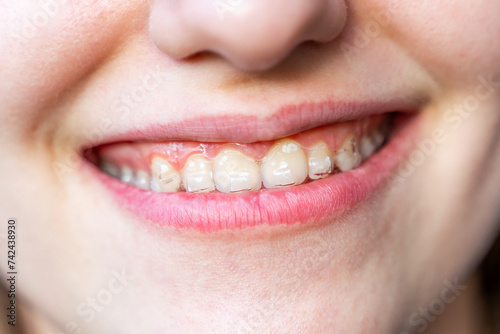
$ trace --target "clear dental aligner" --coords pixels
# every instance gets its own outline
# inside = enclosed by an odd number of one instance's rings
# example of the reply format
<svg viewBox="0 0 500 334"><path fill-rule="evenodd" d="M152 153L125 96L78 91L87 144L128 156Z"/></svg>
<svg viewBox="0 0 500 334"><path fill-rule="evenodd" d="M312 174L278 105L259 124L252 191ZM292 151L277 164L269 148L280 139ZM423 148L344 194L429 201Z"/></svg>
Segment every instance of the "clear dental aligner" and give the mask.
<svg viewBox="0 0 500 334"><path fill-rule="evenodd" d="M290 187L325 178L334 173L346 172L357 168L383 145L389 132L389 128L386 122L359 138L354 135L349 135L345 138L340 147L332 148L321 141L310 147L304 148L297 142L291 139L280 139L272 146L263 159L256 160L233 148L222 149L215 158L207 158L201 153L195 153L189 157L182 168L178 170L169 162L168 158L159 154L154 154L150 160L150 170L134 170L129 166L124 165L120 166L108 160L100 161L100 167L103 172L128 184L147 191L171 193L176 192L204 193L211 192L232 193L256 191L263 189L270 189Z"/></svg>

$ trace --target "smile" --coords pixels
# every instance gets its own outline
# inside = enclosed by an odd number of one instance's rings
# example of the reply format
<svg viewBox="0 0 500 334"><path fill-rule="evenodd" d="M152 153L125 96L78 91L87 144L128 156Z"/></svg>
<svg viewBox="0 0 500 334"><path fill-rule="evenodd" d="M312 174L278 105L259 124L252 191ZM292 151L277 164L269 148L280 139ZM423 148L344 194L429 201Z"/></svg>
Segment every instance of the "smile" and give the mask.
<svg viewBox="0 0 500 334"><path fill-rule="evenodd" d="M386 112L369 110L344 121L330 122L318 114L308 114L308 122L293 122L280 129L279 123L267 122L269 131L254 131L264 123L245 124L245 131L238 131L241 122L234 128L226 126L226 133L213 131L215 127L207 128L208 135L201 137L202 127L191 124L193 131L183 125L171 125L172 132L157 128L151 132L138 131L93 147L86 154L92 168L87 168L114 196L121 208L157 225L194 229L205 232L236 229L265 225L290 225L320 222L341 214L367 198L388 180L410 147L418 113L406 112ZM245 140L241 142L223 140L238 137L238 132ZM252 127L256 136L268 140L252 141ZM193 140L188 136L207 139L202 141ZM279 133L287 135L278 138Z"/></svg>
<svg viewBox="0 0 500 334"><path fill-rule="evenodd" d="M231 143L207 143L185 142L150 143L123 143L108 145L98 148L97 154L101 171L128 184L147 191L162 192L176 192L183 191L191 193L217 192L226 193L246 192L295 186L325 178L335 173L347 172L358 167L381 147L390 132L391 115L378 115L357 121L345 122L305 131L293 136L272 141L249 144Z"/></svg>

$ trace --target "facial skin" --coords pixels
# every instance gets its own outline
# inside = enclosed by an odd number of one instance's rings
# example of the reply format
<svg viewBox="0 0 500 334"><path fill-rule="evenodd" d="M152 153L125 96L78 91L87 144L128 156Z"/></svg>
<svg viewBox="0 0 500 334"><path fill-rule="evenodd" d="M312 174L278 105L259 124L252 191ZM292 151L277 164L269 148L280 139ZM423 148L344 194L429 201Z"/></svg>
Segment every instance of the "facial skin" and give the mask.
<svg viewBox="0 0 500 334"><path fill-rule="evenodd" d="M422 328L410 322L412 314L441 294L447 282L466 282L489 247L499 228L497 203L500 193L500 130L500 26L498 1L407 1L309 1L226 1L233 6L220 17L211 1L129 1L53 2L51 8L42 8L44 1L0 1L0 128L3 183L0 193L2 219L16 216L19 226L19 260L22 279L18 297L34 334L50 322L51 332L77 333L72 327L87 333L216 333L235 332L310 333L398 333ZM341 217L302 227L265 227L208 234L155 226L120 208L99 183L80 169L81 159L76 154L95 136L125 132L137 123L172 122L207 115L253 115L264 118L283 105L330 99L342 101L354 97L360 101L396 94L417 102L421 120L413 150L424 152L423 162L409 164L411 170ZM128 95L152 73L160 73L160 84L139 100L131 100L128 117L121 117L112 106L124 95ZM376 23L380 30L363 42L361 32ZM418 147L418 143L431 139L437 144L430 154ZM275 26L275 34L259 30L259 24ZM474 319L462 318L470 323L460 328L475 332ZM112 291L110 302L100 303L105 289ZM55 167L58 162L69 168L62 176ZM122 269L130 279L115 280ZM428 334L439 321L428 321ZM441 138L438 143L433 138L437 129ZM470 102L468 109L456 107ZM0 270L8 271L4 260Z"/></svg>

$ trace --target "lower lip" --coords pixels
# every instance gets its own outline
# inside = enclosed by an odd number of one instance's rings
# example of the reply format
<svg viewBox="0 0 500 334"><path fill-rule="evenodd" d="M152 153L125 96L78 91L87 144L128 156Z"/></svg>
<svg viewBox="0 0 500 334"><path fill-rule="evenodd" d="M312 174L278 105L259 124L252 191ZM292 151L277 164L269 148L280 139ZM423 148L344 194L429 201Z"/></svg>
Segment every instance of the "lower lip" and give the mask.
<svg viewBox="0 0 500 334"><path fill-rule="evenodd" d="M395 128L391 139L382 149L356 169L351 171L333 175L324 179L289 188L266 190L255 192L233 194L213 193L204 194L178 193L157 193L144 191L128 185L108 176L89 163L82 164L85 170L100 181L114 196L119 206L131 212L146 222L183 229L193 229L204 232L241 229L257 226L312 224L341 215L373 195L380 187L388 181L413 146L413 139L417 133L419 116L411 116L410 120L405 120Z"/></svg>

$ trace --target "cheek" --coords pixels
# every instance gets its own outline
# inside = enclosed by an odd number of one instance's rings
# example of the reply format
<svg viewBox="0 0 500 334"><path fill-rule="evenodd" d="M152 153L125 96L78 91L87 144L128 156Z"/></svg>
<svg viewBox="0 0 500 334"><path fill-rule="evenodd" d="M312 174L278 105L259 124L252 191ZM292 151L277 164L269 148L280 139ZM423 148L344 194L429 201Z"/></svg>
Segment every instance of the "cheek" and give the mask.
<svg viewBox="0 0 500 334"><path fill-rule="evenodd" d="M500 195L500 176L497 172L500 166L500 148L498 144L498 131L500 123L500 99L497 95L482 103L478 109L470 113L458 123L450 123L447 119L442 117L437 121L428 122L427 133L418 144L413 156L423 159L410 158L406 170L410 170L409 184L407 190L416 194L413 207L422 213L421 219L412 223L413 235L418 235L419 255L423 261L415 261L421 263L434 263L436 273L463 273L476 266L478 261L489 246L491 238L495 236L498 228L498 199ZM437 107L441 110L452 105L453 101L463 100L464 96L460 95ZM442 141L435 141L430 133L440 129L444 135Z"/></svg>
<svg viewBox="0 0 500 334"><path fill-rule="evenodd" d="M6 86L0 85L0 103L13 113L23 113L26 117L23 127L29 129L26 119L30 119L31 125L36 125L40 116L58 99L62 97L66 91L73 89L91 73L95 65L110 56L123 38L142 30L145 22L142 18L147 16L147 9L140 0L113 4L108 1L105 5L97 1L53 1L33 3L32 1L23 0L2 5L0 16L2 22L0 42L0 47L3 52L0 70L1 77L6 81ZM0 117L9 116L8 111Z"/></svg>
<svg viewBox="0 0 500 334"><path fill-rule="evenodd" d="M437 80L454 85L461 81L469 79L475 81L478 74L500 73L500 40L497 35L500 30L500 22L497 17L500 12L500 1L485 1L472 2L465 0L449 2L414 1L410 3L401 4L398 0L379 4L392 13L391 33L394 39L405 47L418 62L431 71Z"/></svg>

